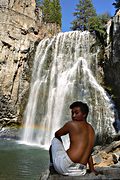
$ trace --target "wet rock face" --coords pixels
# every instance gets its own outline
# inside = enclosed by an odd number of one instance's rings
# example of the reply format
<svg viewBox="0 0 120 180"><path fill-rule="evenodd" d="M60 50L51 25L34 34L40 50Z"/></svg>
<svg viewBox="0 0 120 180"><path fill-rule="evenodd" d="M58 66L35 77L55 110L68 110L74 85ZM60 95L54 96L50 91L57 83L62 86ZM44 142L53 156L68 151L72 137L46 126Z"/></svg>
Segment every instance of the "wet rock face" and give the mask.
<svg viewBox="0 0 120 180"><path fill-rule="evenodd" d="M120 32L120 11L118 11L118 13L113 17L111 25L109 35L110 35L111 43L110 41L106 49L106 55L104 65L104 72L105 80L107 87L108 91L112 96L113 101L114 101L119 114L119 120L120 118L120 103L119 99L120 95Z"/></svg>
<svg viewBox="0 0 120 180"><path fill-rule="evenodd" d="M41 16L36 16L35 11L35 0L1 0L0 3L0 61L0 114L1 124L3 120L4 121L13 119L16 121L22 121L23 114L26 104L28 96L33 62L36 46L40 40L41 40L45 37L49 37L61 30L54 24L43 24Z"/></svg>
<svg viewBox="0 0 120 180"><path fill-rule="evenodd" d="M35 2L35 0L1 0L0 4L0 8L8 8L23 14L32 18L35 18L34 10L36 5Z"/></svg>

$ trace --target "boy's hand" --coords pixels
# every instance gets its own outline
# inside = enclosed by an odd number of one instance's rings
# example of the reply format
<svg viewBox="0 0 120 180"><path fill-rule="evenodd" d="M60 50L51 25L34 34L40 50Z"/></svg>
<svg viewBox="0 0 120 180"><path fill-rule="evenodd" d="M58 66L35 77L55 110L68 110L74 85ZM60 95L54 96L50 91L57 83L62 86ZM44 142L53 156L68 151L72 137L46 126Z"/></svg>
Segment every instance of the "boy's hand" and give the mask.
<svg viewBox="0 0 120 180"><path fill-rule="evenodd" d="M56 137L58 140L62 142L62 141L61 137Z"/></svg>

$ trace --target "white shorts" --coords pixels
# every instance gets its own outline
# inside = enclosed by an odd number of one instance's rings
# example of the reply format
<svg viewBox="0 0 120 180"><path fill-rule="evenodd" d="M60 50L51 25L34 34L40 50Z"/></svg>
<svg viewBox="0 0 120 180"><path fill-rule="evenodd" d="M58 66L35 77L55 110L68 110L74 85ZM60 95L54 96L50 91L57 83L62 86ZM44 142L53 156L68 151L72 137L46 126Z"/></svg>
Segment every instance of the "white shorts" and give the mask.
<svg viewBox="0 0 120 180"><path fill-rule="evenodd" d="M78 176L85 175L86 173L86 168L87 170L86 166L81 164L72 162L68 155L67 154L61 141L56 138L53 138L52 143L52 149L51 147L52 154L53 164L56 171L61 174L65 175L74 176Z"/></svg>

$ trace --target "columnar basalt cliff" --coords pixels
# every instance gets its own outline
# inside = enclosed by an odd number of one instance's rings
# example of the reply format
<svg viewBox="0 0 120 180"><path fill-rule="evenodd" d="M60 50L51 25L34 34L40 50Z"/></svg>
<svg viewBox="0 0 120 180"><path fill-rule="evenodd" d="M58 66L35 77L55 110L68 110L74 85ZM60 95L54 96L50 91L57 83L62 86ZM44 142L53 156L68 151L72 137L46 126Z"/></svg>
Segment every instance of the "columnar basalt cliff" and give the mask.
<svg viewBox="0 0 120 180"><path fill-rule="evenodd" d="M120 9L115 16L111 20L109 27L109 31L108 46L106 47L105 58L103 69L104 71L104 75L106 86L107 87L106 90L110 93L113 100L115 104L118 111L119 118L120 120Z"/></svg>
<svg viewBox="0 0 120 180"><path fill-rule="evenodd" d="M12 122L21 122L27 99L29 92L29 87L31 75L33 61L35 52L35 48L38 42L45 37L50 37L59 32L61 28L54 24L45 24L42 20L42 12L36 12L36 7L35 0L1 0L0 3L0 125L1 127Z"/></svg>

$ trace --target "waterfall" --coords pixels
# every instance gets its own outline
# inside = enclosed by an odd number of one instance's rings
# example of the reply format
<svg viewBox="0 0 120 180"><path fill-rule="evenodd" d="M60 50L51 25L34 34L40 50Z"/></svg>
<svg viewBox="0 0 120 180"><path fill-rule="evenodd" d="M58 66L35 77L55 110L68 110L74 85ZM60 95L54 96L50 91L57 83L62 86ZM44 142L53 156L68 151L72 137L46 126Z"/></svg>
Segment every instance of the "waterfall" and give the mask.
<svg viewBox="0 0 120 180"><path fill-rule="evenodd" d="M107 23L107 30L106 28L107 35L107 45L109 45L110 41L111 32L109 31L111 31L112 23L112 19L110 19Z"/></svg>
<svg viewBox="0 0 120 180"><path fill-rule="evenodd" d="M45 39L40 42L37 48L35 57L33 70L31 84L31 88L28 103L25 111L24 120L25 122L23 136L23 141L28 144L33 144L38 145L45 148L48 148L51 140L54 136L55 131L59 129L63 124L71 119L70 111L69 106L73 101L80 100L87 103L90 109L90 112L88 118L88 122L91 123L94 128L96 133L101 140L105 138L106 134L109 138L114 132L113 126L112 124L114 120L114 109L111 103L109 98L106 93L97 80L97 56L99 49L93 53L90 52L91 42L91 36L89 32L72 31L70 32L60 33L56 36L50 39Z"/></svg>

